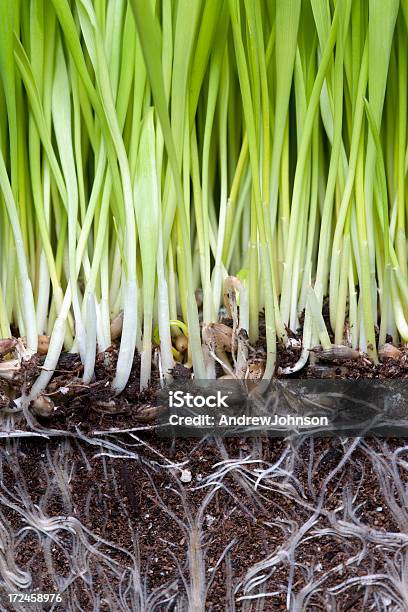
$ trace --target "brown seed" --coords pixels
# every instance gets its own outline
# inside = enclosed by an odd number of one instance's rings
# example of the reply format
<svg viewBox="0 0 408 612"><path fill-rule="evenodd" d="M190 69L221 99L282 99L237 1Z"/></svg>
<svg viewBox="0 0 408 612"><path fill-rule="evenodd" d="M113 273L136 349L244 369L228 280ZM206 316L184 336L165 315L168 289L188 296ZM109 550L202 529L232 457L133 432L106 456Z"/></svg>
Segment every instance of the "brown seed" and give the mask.
<svg viewBox="0 0 408 612"><path fill-rule="evenodd" d="M142 409L142 410L135 414L134 418L138 421L143 422L149 422L153 420L160 415L160 413L164 411L164 408L160 407L152 406L147 407Z"/></svg>
<svg viewBox="0 0 408 612"><path fill-rule="evenodd" d="M99 413L104 414L114 414L121 413L121 407L113 400L106 400L108 401L100 400L96 400L92 405L92 409Z"/></svg>
<svg viewBox="0 0 408 612"><path fill-rule="evenodd" d="M175 337L174 343L176 348L180 353L184 353L187 351L188 347L188 341L187 337L183 334L181 333Z"/></svg>
<svg viewBox="0 0 408 612"><path fill-rule="evenodd" d="M219 323L211 323L209 324L203 325L202 333L203 341L209 346L213 346L217 350L232 352L232 340L233 330L225 324ZM237 341L235 337L234 351L236 351L237 345Z"/></svg>
<svg viewBox="0 0 408 612"><path fill-rule="evenodd" d="M48 352L50 337L46 335L39 335L38 338L38 348L37 350L38 354L42 355L46 355Z"/></svg>
<svg viewBox="0 0 408 612"><path fill-rule="evenodd" d="M381 347L379 349L379 355L380 359L399 359L402 355L402 351L390 343L386 343Z"/></svg>
<svg viewBox="0 0 408 612"><path fill-rule="evenodd" d="M360 356L359 352L355 350L350 347L342 345L332 345L329 349L324 349L320 346L312 348L311 351L317 354L319 360L328 362L335 361L342 361L356 359Z"/></svg>
<svg viewBox="0 0 408 612"><path fill-rule="evenodd" d="M7 339L0 339L0 356L3 356L10 352L15 348L17 344L17 340L14 338L9 338Z"/></svg>
<svg viewBox="0 0 408 612"><path fill-rule="evenodd" d="M41 417L50 417L54 411L55 406L52 400L48 396L41 395L31 403L31 408L34 415Z"/></svg>

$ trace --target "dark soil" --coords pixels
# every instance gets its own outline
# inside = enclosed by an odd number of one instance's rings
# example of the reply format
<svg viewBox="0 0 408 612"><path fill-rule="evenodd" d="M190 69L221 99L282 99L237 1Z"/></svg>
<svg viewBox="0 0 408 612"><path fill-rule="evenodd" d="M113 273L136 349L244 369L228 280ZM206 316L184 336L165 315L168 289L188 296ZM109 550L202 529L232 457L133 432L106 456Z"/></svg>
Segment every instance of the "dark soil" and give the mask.
<svg viewBox="0 0 408 612"><path fill-rule="evenodd" d="M404 440L366 441L357 445L343 466L333 474L355 440L276 440L177 441L175 445L149 434L94 437L87 442L74 439L6 441L1 450L0 510L2 519L2 549L15 563L14 572L27 572L28 591L65 592L63 610L187 610L194 589L205 599L205 610L255 610L262 600L265 610L285 610L289 583L291 596L290 610L355 610L380 609L381 598L387 601L387 580L375 588L369 585L371 576L393 570L404 579L397 561L408 541L405 507L391 483L384 489L383 479L392 477L391 456L406 463L408 448L401 451ZM178 463L191 472L191 483L181 483ZM203 572L194 568L191 557L197 546ZM310 590L300 609L292 598L306 594ZM4 566L0 566L3 587L7 586Z"/></svg>

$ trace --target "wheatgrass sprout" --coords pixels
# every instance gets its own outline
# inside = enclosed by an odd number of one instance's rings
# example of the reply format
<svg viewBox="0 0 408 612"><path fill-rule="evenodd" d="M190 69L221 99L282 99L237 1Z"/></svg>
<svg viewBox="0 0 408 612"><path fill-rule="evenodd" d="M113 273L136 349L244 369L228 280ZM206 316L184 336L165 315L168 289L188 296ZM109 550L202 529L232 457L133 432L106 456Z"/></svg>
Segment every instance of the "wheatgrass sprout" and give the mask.
<svg viewBox="0 0 408 612"><path fill-rule="evenodd" d="M137 225L140 238L140 250L142 263L143 281L143 347L141 357L141 365L140 382L141 388L146 387L150 377L152 354L152 340L154 296L156 280L156 263L158 251L158 246L160 215L160 207L156 161L156 143L153 119L153 109L149 109L143 121L141 131L134 187L134 193ZM148 202L149 206L144 205Z"/></svg>
<svg viewBox="0 0 408 612"><path fill-rule="evenodd" d="M175 362L183 363L197 379L216 377L220 359L207 340L214 324L228 325L240 341L239 376L251 379L251 346L261 356L264 379L275 374L278 353L296 337L302 348L300 359L283 370L287 375L305 367L312 349L343 345L377 362L385 343L408 343L407 178L408 163L407 94L408 7L403 0L286 0L273 3L244 0L197 0L185 3L162 0L4 0L0 3L0 337L19 337L26 343L26 357L47 346L43 371L29 392L32 399L43 392L54 373L62 350L79 353L83 366L83 385L93 381L97 353L108 351L115 356L112 393L121 394L140 358L140 389L144 389L156 376L152 358L158 356L161 384L171 378ZM9 362L8 379L19 369L13 349L0 358ZM225 292L232 282L234 290L226 301Z"/></svg>

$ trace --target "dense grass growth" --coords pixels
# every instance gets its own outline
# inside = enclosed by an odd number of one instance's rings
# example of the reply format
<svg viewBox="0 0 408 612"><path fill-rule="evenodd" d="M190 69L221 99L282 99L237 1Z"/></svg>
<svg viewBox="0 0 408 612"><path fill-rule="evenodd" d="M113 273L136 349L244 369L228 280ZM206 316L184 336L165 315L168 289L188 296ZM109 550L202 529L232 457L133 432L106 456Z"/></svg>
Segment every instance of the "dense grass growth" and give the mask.
<svg viewBox="0 0 408 612"><path fill-rule="evenodd" d="M177 360L192 366L197 378L214 376L214 358L223 359L212 328L224 299L228 309L236 310L233 334L246 327L253 345L259 337L259 314L264 308L266 331L266 379L274 374L278 343L288 343L288 330L296 331L304 311L302 356L290 372L303 367L313 346L330 347L331 329L336 341L366 353L374 362L389 333L395 343L408 341L407 207L405 194L407 163L407 43L408 3L397 0L278 0L264 3L241 0L2 0L0 6L0 338L18 333L25 338L28 356L37 351L39 337L50 336L45 367L31 394L38 394L47 385L63 348L81 353L85 383L92 379L96 353L106 350L121 332L114 388L119 393L127 383L136 348L141 354L141 388L149 383L153 352L165 379ZM330 330L321 313L328 295Z"/></svg>

